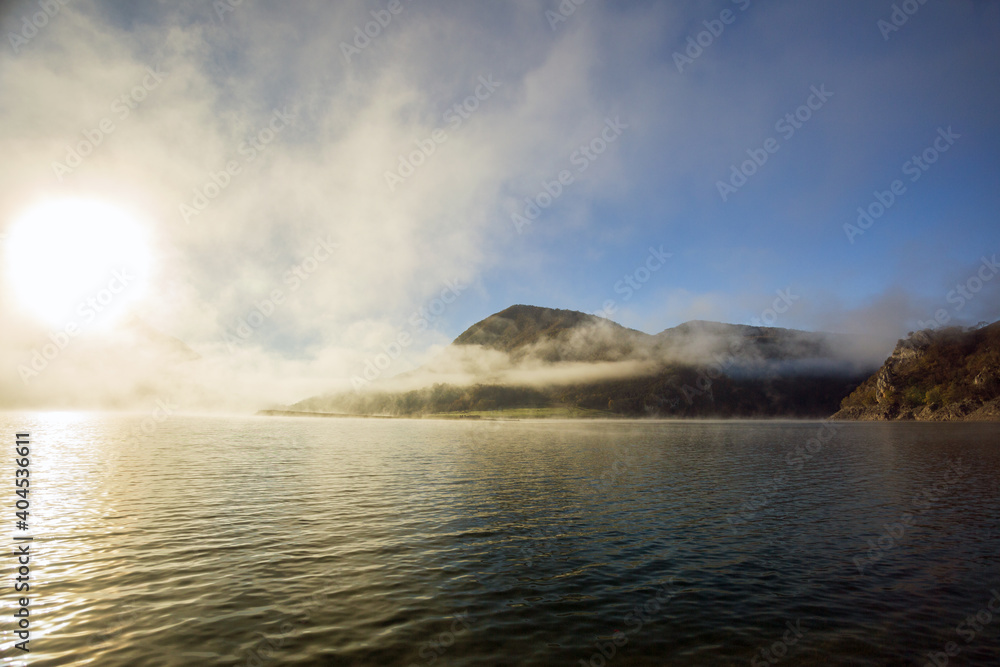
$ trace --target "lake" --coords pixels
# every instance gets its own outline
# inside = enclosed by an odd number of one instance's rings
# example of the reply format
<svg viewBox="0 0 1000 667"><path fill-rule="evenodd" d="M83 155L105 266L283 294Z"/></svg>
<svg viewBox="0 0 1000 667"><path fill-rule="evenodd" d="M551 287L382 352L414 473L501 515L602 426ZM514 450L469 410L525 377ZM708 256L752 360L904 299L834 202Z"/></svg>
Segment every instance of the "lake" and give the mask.
<svg viewBox="0 0 1000 667"><path fill-rule="evenodd" d="M160 423L139 416L74 413L5 413L0 418L10 448L3 474L14 480L14 433L30 431L30 665L568 665L997 665L1000 649L1000 426L985 424L702 421L475 421L222 417L172 417ZM2 664L21 664L12 616L5 612ZM14 609L14 557L7 556L4 609ZM15 534L14 485L7 483L10 545Z"/></svg>

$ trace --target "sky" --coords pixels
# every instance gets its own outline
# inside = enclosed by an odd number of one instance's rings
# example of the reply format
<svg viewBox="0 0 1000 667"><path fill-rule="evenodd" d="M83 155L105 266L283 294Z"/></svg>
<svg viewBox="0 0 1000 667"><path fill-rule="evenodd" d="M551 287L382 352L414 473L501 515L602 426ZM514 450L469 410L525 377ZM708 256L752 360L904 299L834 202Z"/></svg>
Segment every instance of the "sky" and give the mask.
<svg viewBox="0 0 1000 667"><path fill-rule="evenodd" d="M285 402L344 386L377 354L393 354L386 377L420 366L474 322L517 303L598 313L651 334L693 319L901 337L914 328L997 320L1000 187L1000 2L984 0L883 2L514 0L486 4L424 0L269 3L260 1L156 2L39 0L0 4L0 245L6 245L0 277L0 407L212 403L235 409ZM200 357L188 366L158 353L174 345L158 335L176 338ZM124 336L110 312L139 317L143 333ZM108 322L81 305L108 288ZM129 233L104 223L121 218Z"/></svg>

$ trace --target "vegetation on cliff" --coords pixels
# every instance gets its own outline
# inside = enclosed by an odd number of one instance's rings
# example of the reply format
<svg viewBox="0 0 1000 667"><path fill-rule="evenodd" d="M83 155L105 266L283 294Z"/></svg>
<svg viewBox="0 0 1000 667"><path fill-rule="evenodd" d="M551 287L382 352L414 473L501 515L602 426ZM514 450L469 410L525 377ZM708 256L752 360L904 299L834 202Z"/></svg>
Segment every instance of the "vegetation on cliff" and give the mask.
<svg viewBox="0 0 1000 667"><path fill-rule="evenodd" d="M923 420L994 420L1000 417L1000 321L991 325L965 329L958 327L912 333L904 340L899 341L893 353L881 368L842 401L841 410L833 416L840 419L878 420L916 419Z"/></svg>

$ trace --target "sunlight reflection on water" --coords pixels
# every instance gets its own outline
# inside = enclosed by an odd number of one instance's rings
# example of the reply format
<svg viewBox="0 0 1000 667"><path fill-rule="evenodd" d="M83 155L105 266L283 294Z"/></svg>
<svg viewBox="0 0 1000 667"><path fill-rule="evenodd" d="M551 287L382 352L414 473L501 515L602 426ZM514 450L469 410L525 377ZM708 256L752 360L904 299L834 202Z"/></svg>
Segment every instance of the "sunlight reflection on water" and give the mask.
<svg viewBox="0 0 1000 667"><path fill-rule="evenodd" d="M32 665L456 664L578 664L612 641L616 664L728 664L747 661L797 619L808 630L781 664L882 664L917 661L953 638L955 626L1000 586L1000 497L995 425L849 424L802 466L790 469L786 458L814 434L820 424L807 422L480 422L175 417L144 434L137 416L72 413L0 415L6 432L31 431ZM955 457L962 457L971 472L936 497L914 526L861 575L852 564L921 491L934 485ZM962 650L963 664L988 664L992 646L987 638ZM779 473L786 478L763 496L760 491ZM13 642L10 623L4 627L4 648ZM730 517L747 519L734 530ZM8 650L3 664L17 664Z"/></svg>

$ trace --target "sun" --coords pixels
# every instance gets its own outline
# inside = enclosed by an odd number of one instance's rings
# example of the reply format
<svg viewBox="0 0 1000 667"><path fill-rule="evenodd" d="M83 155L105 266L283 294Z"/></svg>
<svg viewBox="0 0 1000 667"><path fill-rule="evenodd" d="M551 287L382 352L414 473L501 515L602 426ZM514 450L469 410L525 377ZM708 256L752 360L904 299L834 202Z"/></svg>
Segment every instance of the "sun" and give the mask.
<svg viewBox="0 0 1000 667"><path fill-rule="evenodd" d="M148 227L138 217L119 207L102 201L82 199L64 199L43 202L31 207L16 219L8 231L5 247L6 282L23 307L47 325L61 330L73 324L81 329L106 326L119 319L147 290L152 264Z"/></svg>

